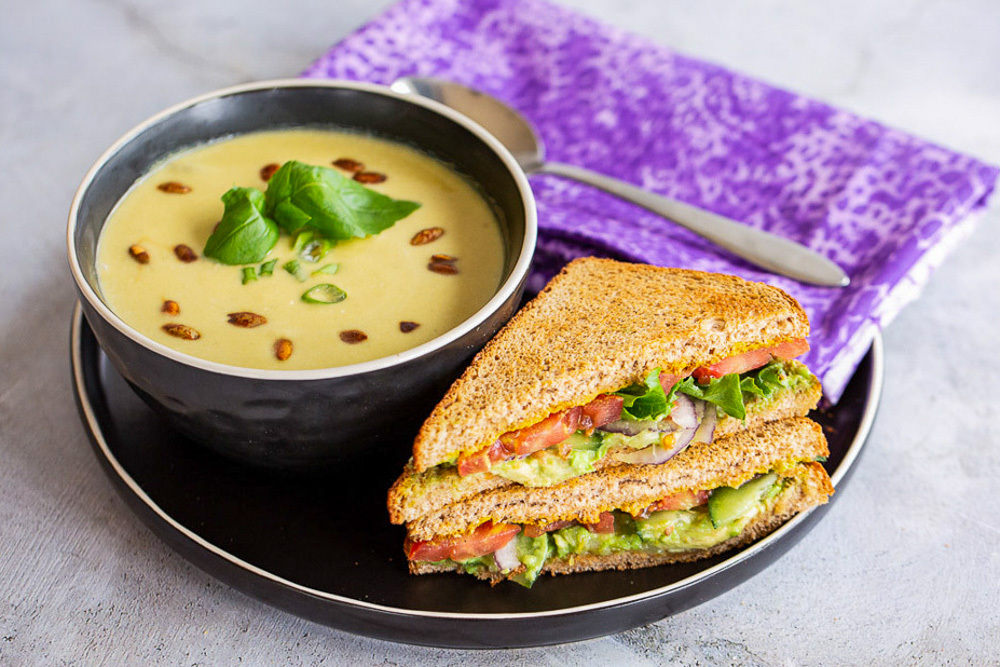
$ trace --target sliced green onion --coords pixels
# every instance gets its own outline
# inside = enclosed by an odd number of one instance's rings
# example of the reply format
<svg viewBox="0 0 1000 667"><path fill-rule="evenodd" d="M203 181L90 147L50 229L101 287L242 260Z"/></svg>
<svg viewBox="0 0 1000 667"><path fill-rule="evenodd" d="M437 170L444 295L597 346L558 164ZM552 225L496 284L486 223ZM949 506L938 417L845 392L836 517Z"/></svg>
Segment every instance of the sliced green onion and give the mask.
<svg viewBox="0 0 1000 667"><path fill-rule="evenodd" d="M291 260L283 265L283 268L290 274L296 278L299 282L303 282L308 279L308 275L301 267L299 260Z"/></svg>
<svg viewBox="0 0 1000 667"><path fill-rule="evenodd" d="M254 267L244 267L242 270L242 284L246 284L253 281L257 280L257 275L256 271Z"/></svg>
<svg viewBox="0 0 1000 667"><path fill-rule="evenodd" d="M324 266L314 271L313 271L311 275L324 274L332 275L336 273L339 268L339 264L335 263L324 265Z"/></svg>
<svg viewBox="0 0 1000 667"><path fill-rule="evenodd" d="M273 274L274 267L277 263L278 259L273 259L262 264L259 269L259 276L269 276Z"/></svg>
<svg viewBox="0 0 1000 667"><path fill-rule="evenodd" d="M297 234L293 247L293 251L298 257L304 261L312 263L320 261L329 251L333 247L334 243L330 240L311 231L305 231Z"/></svg>
<svg viewBox="0 0 1000 667"><path fill-rule="evenodd" d="M307 303L322 304L332 304L341 302L347 298L346 292L332 284L319 284L312 287L302 294L301 299Z"/></svg>
<svg viewBox="0 0 1000 667"><path fill-rule="evenodd" d="M293 254L299 254L303 247L312 240L314 236L314 232L310 231L303 231L296 235L293 241L292 250Z"/></svg>

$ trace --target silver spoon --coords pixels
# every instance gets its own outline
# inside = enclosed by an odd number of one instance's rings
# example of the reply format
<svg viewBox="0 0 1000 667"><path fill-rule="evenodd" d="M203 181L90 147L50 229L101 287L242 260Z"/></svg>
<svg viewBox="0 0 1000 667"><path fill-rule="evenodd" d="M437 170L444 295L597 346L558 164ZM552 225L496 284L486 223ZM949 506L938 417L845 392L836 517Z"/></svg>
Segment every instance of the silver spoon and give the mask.
<svg viewBox="0 0 1000 667"><path fill-rule="evenodd" d="M468 116L492 133L511 153L526 173L545 173L559 176L585 183L633 203L676 223L717 244L734 254L764 269L809 284L830 287L845 287L851 280L837 264L817 253L791 240L756 229L702 209L646 191L629 183L573 165L545 161L544 146L528 121L504 103L484 93L453 82L430 78L400 78L390 86L395 92L420 95L440 102Z"/></svg>

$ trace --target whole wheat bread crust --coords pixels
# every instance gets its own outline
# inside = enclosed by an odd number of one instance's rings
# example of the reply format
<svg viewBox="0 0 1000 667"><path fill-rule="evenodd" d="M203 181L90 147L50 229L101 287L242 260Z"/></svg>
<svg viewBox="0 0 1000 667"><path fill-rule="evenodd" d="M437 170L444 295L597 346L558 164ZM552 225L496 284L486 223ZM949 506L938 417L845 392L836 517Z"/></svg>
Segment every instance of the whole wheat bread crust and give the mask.
<svg viewBox="0 0 1000 667"><path fill-rule="evenodd" d="M560 409L586 403L598 396L638 381L657 367L671 374L687 375L697 368L740 353L808 336L809 326L805 312L791 296L776 288L726 275L619 262L605 259L587 258L572 261L483 348L422 425L414 444L414 467L420 472L462 452L475 452L505 432L532 424Z"/></svg>
<svg viewBox="0 0 1000 667"><path fill-rule="evenodd" d="M407 466L389 491L387 505L391 522L397 524L414 521L423 516L440 510L445 506L486 491L512 486L517 483L499 476L486 473L460 478L454 468L439 476L445 481L432 486L421 484L421 478L434 473L416 473L412 465ZM730 418L721 419L714 436L721 439L742 431L758 429L766 422L804 416L816 406L821 394L820 384L816 382L807 389L797 392L789 392L778 398L763 411L748 413L746 421ZM609 455L594 464L595 471L622 464Z"/></svg>
<svg viewBox="0 0 1000 667"><path fill-rule="evenodd" d="M428 540L441 536L465 534L489 519L495 523L542 524L559 520L597 521L602 512L618 509L636 514L658 500L679 492L738 485L758 474L829 455L828 447L820 426L807 418L795 418L765 424L753 431L746 431L706 444L691 446L666 463L654 466L618 465L572 479L554 487L528 488L517 485L489 490L462 501L445 506L434 512L407 523L408 535L415 540Z"/></svg>
<svg viewBox="0 0 1000 667"><path fill-rule="evenodd" d="M789 487L780 495L771 512L756 516L737 536L710 548L676 552L651 553L627 551L606 555L578 555L568 559L549 559L541 571L553 575L589 571L638 569L674 563L689 562L711 557L752 543L769 534L797 514L826 502L834 490L824 469L817 463L807 463L800 466L796 473L797 483ZM444 572L464 572L460 565L444 566L436 563L410 562L409 567L411 574L424 574ZM481 572L477 577L495 584L506 579L503 574L492 572Z"/></svg>

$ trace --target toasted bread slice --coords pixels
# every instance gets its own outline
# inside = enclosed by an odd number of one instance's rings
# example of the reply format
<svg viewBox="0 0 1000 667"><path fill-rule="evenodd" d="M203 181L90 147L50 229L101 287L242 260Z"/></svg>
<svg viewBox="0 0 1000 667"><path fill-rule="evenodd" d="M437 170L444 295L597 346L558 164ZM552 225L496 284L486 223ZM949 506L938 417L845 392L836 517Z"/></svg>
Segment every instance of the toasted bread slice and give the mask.
<svg viewBox="0 0 1000 667"><path fill-rule="evenodd" d="M709 548L674 551L620 551L606 555L592 554L575 555L570 558L550 558L540 571L552 574L567 574L586 571L612 570L627 570L702 559L749 544L772 532L795 515L813 507L826 503L833 490L829 477L820 464L816 463L798 464L786 473L795 479L794 483L786 487L776 499L769 512L759 514L750 521L738 535ZM441 572L465 572L461 565L445 561L440 563L411 562L409 567L412 574L423 574ZM501 573L484 570L475 575L480 578L496 583L509 577Z"/></svg>
<svg viewBox="0 0 1000 667"><path fill-rule="evenodd" d="M602 512L620 510L637 514L659 500L680 492L739 485L757 475L790 467L801 461L811 461L829 454L826 440L819 425L806 418L794 418L775 422L768 422L753 431L745 431L705 444L693 445L662 465L617 465L572 479L553 487L531 488L515 485L488 490L459 502L445 505L406 524L411 540L420 541L465 534L484 522L544 525L554 521L569 520L591 523L597 522Z"/></svg>
<svg viewBox="0 0 1000 667"><path fill-rule="evenodd" d="M809 331L807 316L796 301L780 289L730 276L586 257L569 263L532 302L523 308L479 354L425 421L414 443L414 469L419 472L468 452L476 452L506 432L528 426L559 410L586 403L600 395L642 380L656 367L675 375L689 375L695 368L752 350L806 337Z"/></svg>
<svg viewBox="0 0 1000 667"><path fill-rule="evenodd" d="M420 517L438 511L443 507L486 491L510 486L517 483L500 476L484 473L460 477L454 467L443 469L434 468L418 474L410 463L389 491L387 504L391 522L398 524L415 521ZM767 403L763 409L754 409L754 403L748 404L748 413L745 421L725 416L720 420L715 432L715 439L721 439L745 430L755 430L766 422L804 416L815 407L820 397L821 389L818 380L800 390L783 392ZM594 464L595 470L624 465L616 460L612 451Z"/></svg>

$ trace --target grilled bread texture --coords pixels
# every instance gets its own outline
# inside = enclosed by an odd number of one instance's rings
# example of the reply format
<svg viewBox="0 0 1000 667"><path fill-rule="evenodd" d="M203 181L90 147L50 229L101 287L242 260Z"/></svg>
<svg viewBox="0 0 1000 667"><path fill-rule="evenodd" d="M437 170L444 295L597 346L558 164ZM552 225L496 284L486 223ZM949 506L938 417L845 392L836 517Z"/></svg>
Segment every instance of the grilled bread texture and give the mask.
<svg viewBox="0 0 1000 667"><path fill-rule="evenodd" d="M694 369L755 349L807 337L810 327L805 313L793 298L780 289L732 276L583 257L570 263L485 346L425 421L414 442L413 468L417 473L488 445L505 432L531 425L555 411L586 403L603 393L612 392L639 381L657 367L672 375L689 375Z"/></svg>
<svg viewBox="0 0 1000 667"><path fill-rule="evenodd" d="M795 483L784 489L769 512L759 514L750 521L738 535L709 548L678 551L622 551L605 555L583 554L562 559L550 557L541 570L550 574L568 574L587 571L636 569L673 563L696 561L750 544L772 532L795 515L811 508L825 503L834 491L827 474L819 463L803 463L788 472L795 478ZM413 575L441 572L465 572L458 563L447 563L411 562L408 567ZM496 583L511 576L483 570L474 576Z"/></svg>
<svg viewBox="0 0 1000 667"><path fill-rule="evenodd" d="M685 491L712 489L723 486L736 487L755 476L773 470L782 471L804 461L812 461L830 454L821 426L806 418L793 418L775 422L766 422L753 431L743 431L707 444L691 446L667 462L659 465L616 465L571 479L553 487L531 488L515 485L487 490L455 503L425 507L429 511L406 523L410 540L423 541L440 537L466 534L484 522L544 525L554 521L573 520L588 524L597 522L602 512L620 510L636 514L663 498Z"/></svg>
<svg viewBox="0 0 1000 667"><path fill-rule="evenodd" d="M444 470L432 469L419 474L411 463L405 467L404 471L389 491L387 505L392 523L399 524L415 521L422 516L439 511L446 506L487 491L512 486L518 483L497 475L482 473L461 477L453 466ZM725 438L742 431L754 431L767 422L778 421L793 417L803 417L816 406L821 394L820 385L817 381L802 390L784 392L769 403L765 410L749 411L745 422L732 418L721 418L715 433L715 439ZM644 468L621 463L610 454L594 464L595 472L612 466Z"/></svg>

